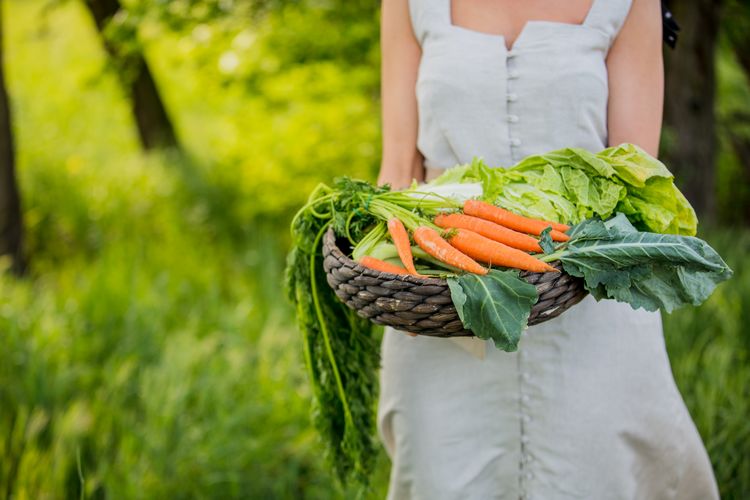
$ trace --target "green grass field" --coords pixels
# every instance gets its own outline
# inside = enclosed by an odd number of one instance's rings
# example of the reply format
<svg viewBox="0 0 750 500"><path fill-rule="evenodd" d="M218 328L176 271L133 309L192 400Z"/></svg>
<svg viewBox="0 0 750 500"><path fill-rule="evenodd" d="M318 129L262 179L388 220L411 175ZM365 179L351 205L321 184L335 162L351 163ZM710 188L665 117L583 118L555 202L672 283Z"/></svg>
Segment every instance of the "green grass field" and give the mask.
<svg viewBox="0 0 750 500"><path fill-rule="evenodd" d="M13 108L31 273L27 280L0 277L0 495L16 498L349 498L353 494L336 486L321 458L321 449L309 424L310 394L301 357L301 345L281 289L289 216L316 181L341 174L372 178L378 155L378 103L366 90L370 82L325 62L278 72L262 81L251 96L239 86L218 84L217 62L222 54L203 49L192 37L162 36L147 47L190 159L140 154L127 104L106 65L92 26L76 1L45 12L42 1L12 0L6 3L6 63ZM666 336L675 377L710 453L724 498L742 498L750 489L750 334L750 232L716 227L701 234L719 250L736 273L705 305L665 316ZM384 498L389 463L382 453L370 498ZM257 47L246 59L267 65L268 48ZM226 46L238 48L233 34Z"/></svg>

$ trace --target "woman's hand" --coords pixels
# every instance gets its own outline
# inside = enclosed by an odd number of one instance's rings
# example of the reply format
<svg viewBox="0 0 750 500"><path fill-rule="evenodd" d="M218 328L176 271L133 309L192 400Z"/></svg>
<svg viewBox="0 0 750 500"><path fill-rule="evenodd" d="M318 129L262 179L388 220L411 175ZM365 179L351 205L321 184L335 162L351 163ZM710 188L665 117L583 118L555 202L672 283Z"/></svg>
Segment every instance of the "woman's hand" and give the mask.
<svg viewBox="0 0 750 500"><path fill-rule="evenodd" d="M395 189L407 188L414 178L421 182L424 178L423 158L416 146L418 123L416 95L415 89L421 52L421 48L412 29L408 0L383 0L381 11L381 72L382 132L382 158L378 184L389 183Z"/></svg>
<svg viewBox="0 0 750 500"><path fill-rule="evenodd" d="M381 78L382 128L382 158L378 184L390 184L394 190L408 187L414 178L419 181L424 180L423 158L416 146L418 124L416 94L416 82L421 53L421 48L412 29L408 0L383 0L381 11Z"/></svg>
<svg viewBox="0 0 750 500"><path fill-rule="evenodd" d="M664 95L664 73L662 49L662 23L660 0L633 0L630 11L608 54L607 61L609 89L608 124L609 145L614 146L627 142L636 144L652 155L657 156L661 129Z"/></svg>

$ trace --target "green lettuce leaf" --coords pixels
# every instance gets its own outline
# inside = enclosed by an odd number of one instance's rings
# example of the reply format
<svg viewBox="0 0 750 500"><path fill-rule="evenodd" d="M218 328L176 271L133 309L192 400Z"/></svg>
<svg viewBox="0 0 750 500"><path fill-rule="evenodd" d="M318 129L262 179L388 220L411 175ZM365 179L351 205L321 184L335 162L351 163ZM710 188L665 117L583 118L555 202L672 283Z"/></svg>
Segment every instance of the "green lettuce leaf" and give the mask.
<svg viewBox="0 0 750 500"><path fill-rule="evenodd" d="M624 213L639 230L693 236L697 229L697 218L690 204L675 186L673 176L661 162L633 144L624 144L595 153L579 148L566 148L525 158L510 168L492 168L476 157L470 165L462 165L448 170L431 184L478 182L483 186L483 199L523 215L571 224L575 224L595 216L606 219L618 212Z"/></svg>
<svg viewBox="0 0 750 500"><path fill-rule="evenodd" d="M468 273L448 279L452 299L462 323L478 337L484 339L491 338L497 348L507 351L515 351L522 331L525 327L533 305L538 297L536 288L519 277L518 271L506 271L492 270L485 276Z"/></svg>
<svg viewBox="0 0 750 500"><path fill-rule="evenodd" d="M562 195L542 191L529 184L519 183L510 183L505 185L500 195L489 201L508 210L530 217L556 221L575 220L576 206Z"/></svg>
<svg viewBox="0 0 750 500"><path fill-rule="evenodd" d="M658 160L647 153L636 145L626 143L619 146L606 149L599 154L600 157L605 158L615 171L618 177L624 182L632 186L639 187L644 187L649 179L660 177L670 179L673 177L667 168Z"/></svg>
<svg viewBox="0 0 750 500"><path fill-rule="evenodd" d="M448 169L435 179L430 182L429 185L436 186L460 183L475 182L475 179L470 179L468 175L469 173L470 165L466 164L464 165L458 165L452 168Z"/></svg>

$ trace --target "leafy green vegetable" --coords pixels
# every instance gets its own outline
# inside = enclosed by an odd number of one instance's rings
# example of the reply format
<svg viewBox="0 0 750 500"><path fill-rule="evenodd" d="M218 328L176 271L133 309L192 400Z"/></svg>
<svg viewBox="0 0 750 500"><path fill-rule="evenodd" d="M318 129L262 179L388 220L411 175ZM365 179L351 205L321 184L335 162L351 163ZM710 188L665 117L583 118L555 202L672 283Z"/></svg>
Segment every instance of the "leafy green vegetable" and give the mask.
<svg viewBox="0 0 750 500"><path fill-rule="evenodd" d="M611 298L651 310L662 308L668 311L685 304L698 304L707 298L718 283L731 277L731 270L704 241L688 236L642 232L638 229L692 235L697 224L691 207L676 188L666 167L634 146L625 145L595 154L579 149L565 149L527 158L511 169L490 169L479 159L445 173L437 182L477 182L482 185L484 198L515 212L533 217L579 223L568 231L571 240L556 246L546 230L539 240L546 254L539 258L548 262L559 259L568 273L584 278L586 288L598 299ZM436 213L462 207L458 200L435 193L418 191L418 185L403 192L391 192L388 187L376 187L364 181L339 178L333 188L320 184L292 222L293 247L287 263L287 293L295 306L314 398L313 415L333 467L342 481L366 484L376 457L375 416L379 354L371 324L339 301L327 283L322 260L322 236L331 226L339 237L348 239L355 256L378 254L384 260L397 259L397 252L387 240L386 221L397 216L409 230L432 224L431 219ZM518 271L491 270L486 276L458 273L447 277L453 302L463 324L480 338L492 339L498 348L514 352L537 297L536 287L520 279ZM418 248L412 250L427 273L440 275L458 271L437 261Z"/></svg>
<svg viewBox="0 0 750 500"><path fill-rule="evenodd" d="M295 307L298 325L303 337L305 358L314 398L313 415L315 425L323 439L329 460L343 483L355 482L365 486L372 471L378 447L375 435L375 411L377 399L377 370L379 366L379 352L371 323L341 302L327 283L322 260L322 236L332 226L336 234L345 238L362 253L380 248L384 253L389 250L380 246L387 231L383 222L396 215L410 228L430 223L426 216L434 215L438 209L457 208L457 203L442 197L429 199L415 195L416 191L392 192L388 186L376 187L367 182L346 178L336 179L333 189L321 183L311 194L307 204L298 212L292 223L292 249L288 257L286 276L287 295Z"/></svg>
<svg viewBox="0 0 750 500"><path fill-rule="evenodd" d="M643 308L650 310L663 309L668 312L687 304L699 305L710 295L717 284L731 277L732 272L717 253L705 241L689 236L669 235L638 231L623 213L605 221L593 217L573 227L568 233L572 239L555 247L546 229L539 241L547 253L539 259L549 262L560 259L566 272L572 275L584 278L585 286L597 300L608 298L629 303L634 309ZM520 278L518 272L493 270L485 276L466 274L448 278L452 299L462 323L480 338L492 338L498 348L508 351L516 350L520 335L527 322L531 309L537 298L536 288Z"/></svg>
<svg viewBox="0 0 750 500"><path fill-rule="evenodd" d="M624 144L595 153L578 148L567 148L528 157L508 169L488 167L481 159L475 158L471 164L451 168L429 185L439 185L450 183L480 182L483 188L483 199L515 212L531 217L574 224L595 216L607 219L617 212L624 213L639 230L671 234L696 235L697 219L691 206L674 184L672 175L663 164L635 145Z"/></svg>
<svg viewBox="0 0 750 500"><path fill-rule="evenodd" d="M324 441L329 460L342 482L350 480L364 484L373 467L378 445L374 439L375 419L373 412L377 398L377 370L379 366L379 351L373 335L372 323L359 317L338 299L327 283L322 265L321 239L324 233L335 220L348 213L354 203L352 198L332 200L329 188L324 187L314 192L309 203L295 217L292 228L294 246L289 255L286 276L287 295L295 306L298 325L303 337L305 359L314 396L313 415L314 422ZM362 185L358 189L366 192Z"/></svg>
<svg viewBox="0 0 750 500"><path fill-rule="evenodd" d="M717 284L731 277L732 271L715 251L704 241L694 237L641 232L637 231L623 214L619 214L606 222L596 218L587 220L573 228L570 233L571 239L554 253L544 256L542 260L560 259L566 272L584 278L586 287L596 299L610 298L629 303L634 309L640 307L652 311L661 308L668 312L687 304L699 305L713 292Z"/></svg>
<svg viewBox="0 0 750 500"><path fill-rule="evenodd" d="M357 261L364 256L369 255L381 259L388 258L382 255L382 250L378 252L379 248L386 244L384 240L387 231L386 222L378 222L376 226L365 235L357 244L354 248L352 254L352 258Z"/></svg>
<svg viewBox="0 0 750 500"><path fill-rule="evenodd" d="M475 163L483 163L482 157L474 157L471 164L459 165L453 167L445 170L440 176L430 182L429 181L429 186L436 186L468 182L475 177L471 169L475 168Z"/></svg>
<svg viewBox="0 0 750 500"><path fill-rule="evenodd" d="M555 245L550 235L552 229L551 225L542 231L539 238L539 245L542 249L545 254L549 254L555 251Z"/></svg>
<svg viewBox="0 0 750 500"><path fill-rule="evenodd" d="M536 288L519 277L518 271L506 271L492 270L485 276L467 273L447 279L452 299L458 314L465 328L472 330L477 337L484 339L492 338L497 348L507 351L515 351L522 331L525 327L533 305L538 297Z"/></svg>

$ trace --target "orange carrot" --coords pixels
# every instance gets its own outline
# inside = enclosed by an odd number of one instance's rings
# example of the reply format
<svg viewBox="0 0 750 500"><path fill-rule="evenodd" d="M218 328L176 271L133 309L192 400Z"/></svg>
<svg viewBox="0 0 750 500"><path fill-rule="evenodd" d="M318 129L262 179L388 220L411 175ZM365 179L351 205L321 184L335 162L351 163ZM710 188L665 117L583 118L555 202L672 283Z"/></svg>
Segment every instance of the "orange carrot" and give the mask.
<svg viewBox="0 0 750 500"><path fill-rule="evenodd" d="M402 262L405 268L412 274L419 275L413 263L413 256L411 250L411 245L407 231L404 225L399 219L394 217L389 220L387 224L388 230Z"/></svg>
<svg viewBox="0 0 750 500"><path fill-rule="evenodd" d="M535 272L559 272L557 269L520 250L508 246L490 239L471 231L464 229L454 229L448 239L450 244L465 254L479 261L492 265L508 267Z"/></svg>
<svg viewBox="0 0 750 500"><path fill-rule="evenodd" d="M543 251L536 239L526 234L518 232L490 221L476 217L455 213L446 215L439 215L434 219L434 223L440 227L445 228L457 228L470 230L485 237L514 248L530 252L542 253Z"/></svg>
<svg viewBox="0 0 750 500"><path fill-rule="evenodd" d="M407 270L401 267L384 261L370 256L363 256L359 261L360 264L371 269L383 272L394 274L401 274L405 275L410 274Z"/></svg>
<svg viewBox="0 0 750 500"><path fill-rule="evenodd" d="M556 223L534 219L518 215L496 206L477 200L466 200L464 204L464 213L468 215L479 217L483 219L491 221L514 230L537 235L540 235L545 228L553 225L553 230L549 233L553 241L569 241L569 236L557 229L555 229L555 225L560 228L567 226Z"/></svg>
<svg viewBox="0 0 750 500"><path fill-rule="evenodd" d="M549 221L549 223L552 227L554 231L555 230L564 233L568 231L568 230L572 227L566 224L560 223L558 223L553 221Z"/></svg>
<svg viewBox="0 0 750 500"><path fill-rule="evenodd" d="M426 252L440 261L460 269L477 274L486 275L488 270L469 257L452 246L445 240L440 235L436 230L425 226L420 226L413 232L414 239L418 246Z"/></svg>

